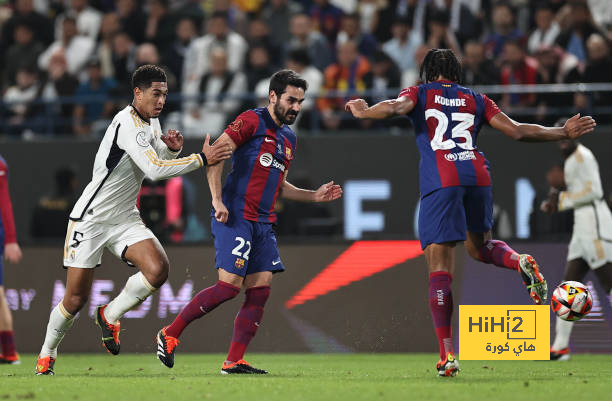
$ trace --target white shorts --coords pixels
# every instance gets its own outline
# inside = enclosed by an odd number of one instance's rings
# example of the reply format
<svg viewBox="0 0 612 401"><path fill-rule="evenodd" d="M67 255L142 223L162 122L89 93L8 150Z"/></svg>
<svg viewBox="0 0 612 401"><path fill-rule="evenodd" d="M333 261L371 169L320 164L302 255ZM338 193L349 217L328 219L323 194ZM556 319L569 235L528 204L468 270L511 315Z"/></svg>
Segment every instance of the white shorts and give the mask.
<svg viewBox="0 0 612 401"><path fill-rule="evenodd" d="M593 238L588 238L576 236L572 236L569 246L567 260L569 261L580 258L586 261L591 269L596 269L604 265L608 262L612 262L612 242Z"/></svg>
<svg viewBox="0 0 612 401"><path fill-rule="evenodd" d="M143 240L156 238L154 234L147 228L139 217L132 217L125 222L117 224L109 224L85 221L69 221L64 248L64 258L63 263L64 267L93 268L100 265L104 248L108 248L114 255L129 263L125 258L125 252L129 246Z"/></svg>

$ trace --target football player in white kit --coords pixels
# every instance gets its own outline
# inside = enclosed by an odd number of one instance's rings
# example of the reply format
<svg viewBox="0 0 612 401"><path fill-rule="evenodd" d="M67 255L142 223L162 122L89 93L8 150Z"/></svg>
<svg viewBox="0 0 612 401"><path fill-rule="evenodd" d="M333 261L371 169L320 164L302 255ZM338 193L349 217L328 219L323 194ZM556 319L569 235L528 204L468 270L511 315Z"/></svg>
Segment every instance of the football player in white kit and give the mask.
<svg viewBox="0 0 612 401"><path fill-rule="evenodd" d="M168 92L166 75L162 69L153 65L144 65L132 74L133 102L116 115L104 135L95 158L92 178L71 212L64 247L64 266L67 270L66 292L63 299L51 312L46 334L36 367L36 375L52 375L59 344L67 330L72 326L75 315L85 304L90 293L95 267L100 266L104 247L123 260L138 267L139 272L130 277L121 293L108 304L97 307L94 318L101 329L103 344L109 352L116 355L120 350L119 336L120 326L119 319L128 311L139 305L166 281L169 269L169 261L157 238L143 223L136 207L137 196L145 176L154 180L164 179L184 174L231 157L231 150L228 145L210 146L208 134L201 152L177 159L183 144L183 136L173 129L163 136L158 118L164 106Z"/></svg>
<svg viewBox="0 0 612 401"><path fill-rule="evenodd" d="M588 148L574 140L565 140L558 143L565 158L563 173L549 172L547 179L550 186L549 199L542 203L541 210L551 213L570 209L574 209L574 221L572 237L569 245L564 280L569 280L582 282L589 270L593 270L605 291L612 297L612 215L606 202L603 198L603 190L597 160ZM569 340L574 323L557 318L555 340L551 347L550 360L566 360L570 358Z"/></svg>

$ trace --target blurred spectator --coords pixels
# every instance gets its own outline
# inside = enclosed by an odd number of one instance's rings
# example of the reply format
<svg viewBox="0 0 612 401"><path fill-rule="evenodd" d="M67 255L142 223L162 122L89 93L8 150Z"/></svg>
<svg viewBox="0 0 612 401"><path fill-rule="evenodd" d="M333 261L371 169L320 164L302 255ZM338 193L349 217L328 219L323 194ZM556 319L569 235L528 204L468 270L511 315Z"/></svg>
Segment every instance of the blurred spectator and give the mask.
<svg viewBox="0 0 612 401"><path fill-rule="evenodd" d="M373 77L372 84L372 89L373 93L372 97L372 101L376 103L388 99L399 92L401 88L401 73L394 61L383 51L377 51L372 58L372 73Z"/></svg>
<svg viewBox="0 0 612 401"><path fill-rule="evenodd" d="M324 126L329 129L336 129L340 127L341 123L345 127L350 127L355 125L356 121L350 120L341 121L341 119L344 115L344 104L351 98L355 97L372 86L372 77L370 64L364 57L359 55L356 42L348 41L338 46L337 55L338 62L331 65L324 71L324 84L322 93L323 97L318 100L318 107L321 112ZM323 91L341 91L345 96L336 94L332 95L326 95Z"/></svg>
<svg viewBox="0 0 612 401"><path fill-rule="evenodd" d="M477 41L482 35L484 27L484 20L483 1L479 0L454 0L451 7L450 24L451 29L455 34L460 45L463 47L467 41Z"/></svg>
<svg viewBox="0 0 612 401"><path fill-rule="evenodd" d="M426 40L429 47L432 48L451 49L459 59L462 57L462 52L458 42L453 32L449 27L450 17L447 11L439 10L434 10L431 14L428 24L429 31L429 35Z"/></svg>
<svg viewBox="0 0 612 401"><path fill-rule="evenodd" d="M535 12L535 18L536 28L529 37L527 46L528 52L532 54L544 46L552 46L560 33L560 28L558 24L554 19L554 15L553 10L549 4L546 3L539 5Z"/></svg>
<svg viewBox="0 0 612 401"><path fill-rule="evenodd" d="M288 57L287 68L292 69L308 82L308 90L306 93L304 102L302 104L302 109L296 120L297 126L303 128L313 128L313 117L315 101L320 92L323 85L324 79L323 73L311 64L311 61L306 50L302 49L297 49L290 52ZM267 98L267 86L265 89L266 100Z"/></svg>
<svg viewBox="0 0 612 401"><path fill-rule="evenodd" d="M94 58L88 62L87 69L88 79L79 85L75 94L77 103L74 108L73 119L73 129L75 134L80 136L92 134L98 134L104 132L109 119L114 111L114 106L109 97L110 93L117 85L116 81L111 78L104 78L101 73L100 61Z"/></svg>
<svg viewBox="0 0 612 401"><path fill-rule="evenodd" d="M3 119L5 123L5 132L11 135L20 135L24 133L36 133L41 131L41 123L39 116L40 107L35 104L35 101L39 95L40 91L40 83L37 71L33 65L19 67L16 77L16 85L9 87L4 94L3 99L5 103L5 110Z"/></svg>
<svg viewBox="0 0 612 401"><path fill-rule="evenodd" d="M608 30L612 29L612 2L608 0L588 0L588 4L594 18L596 24L601 27Z"/></svg>
<svg viewBox="0 0 612 401"><path fill-rule="evenodd" d="M505 43L510 40L515 41L523 41L523 33L516 29L514 13L509 3L502 2L496 4L493 8L492 12L493 28L493 32L489 35L485 41L487 52L487 54L495 59L499 57L504 49Z"/></svg>
<svg viewBox="0 0 612 401"><path fill-rule="evenodd" d="M69 167L62 167L55 172L55 188L53 193L45 195L38 200L38 203L33 213L31 224L31 236L37 239L46 238L61 239L65 237L66 233L65 225L74 204L78 198L77 187L77 180L75 170Z"/></svg>
<svg viewBox="0 0 612 401"><path fill-rule="evenodd" d="M174 38L176 21L173 15L169 13L169 0L149 0L149 13L147 17L145 36L145 40L154 44L161 54L166 54Z"/></svg>
<svg viewBox="0 0 612 401"><path fill-rule="evenodd" d="M77 30L79 35L87 36L94 41L97 40L103 17L102 13L88 4L89 0L71 0L69 8L55 19L55 39L62 38L63 22L66 17L74 18L76 21Z"/></svg>
<svg viewBox="0 0 612 401"><path fill-rule="evenodd" d="M207 35L194 39L189 47L185 56L183 75L183 82L184 86L193 86L192 84L206 74L211 67L209 63L211 52L213 48L221 47L225 49L227 57L227 68L233 72L239 71L243 67L248 45L244 38L237 33L229 29L228 22L228 13L216 10L213 14L207 24Z"/></svg>
<svg viewBox="0 0 612 401"><path fill-rule="evenodd" d="M114 73L114 78L121 87L123 93L129 93L130 89L130 83L132 72L136 69L135 60L136 46L128 34L124 32L119 32L113 36L113 52L112 56Z"/></svg>
<svg viewBox="0 0 612 401"><path fill-rule="evenodd" d="M357 11L359 16L360 24L361 31L365 33L374 34L377 29L379 18L379 12L389 6L388 1L386 0L361 0L357 7Z"/></svg>
<svg viewBox="0 0 612 401"><path fill-rule="evenodd" d="M595 24L586 0L573 0L569 2L569 27L561 32L557 38L557 43L568 52L574 55L582 62L587 62L587 56L586 41L593 33L602 33Z"/></svg>
<svg viewBox="0 0 612 401"><path fill-rule="evenodd" d="M275 68L270 64L270 57L267 50L264 46L257 45L250 48L248 55L248 67L246 68L246 72L248 91L250 92L254 91L257 84L262 80L266 80L275 72Z"/></svg>
<svg viewBox="0 0 612 401"><path fill-rule="evenodd" d="M240 71L235 72L229 69L227 51L222 47L215 47L210 51L209 70L197 80L191 81L185 88L184 94L189 97L185 102L183 124L186 137L190 136L202 138L207 132L216 137L221 134L228 120L233 117L241 102L240 96L247 90L246 76Z"/></svg>
<svg viewBox="0 0 612 401"><path fill-rule="evenodd" d="M284 65L283 56L283 48L270 38L270 29L267 23L262 19L256 18L251 21L249 28L248 41L250 47L259 46L265 47L269 56L269 64L273 66L274 69L279 69Z"/></svg>
<svg viewBox="0 0 612 401"><path fill-rule="evenodd" d="M596 34L592 34L587 41L588 61L582 79L583 82L591 83L600 82L610 82L610 74L612 70L612 58L610 54L610 46L603 36ZM609 107L612 103L612 92L593 92L588 99L591 107ZM606 123L612 121L612 116L609 112L607 115L597 113L596 118L598 122ZM581 94L576 94L576 105L579 109L583 109L587 99L579 99L585 95Z"/></svg>
<svg viewBox="0 0 612 401"><path fill-rule="evenodd" d="M187 17L184 17L177 22L175 38L168 51L165 57L165 63L173 73L179 83L182 82L183 67L185 56L190 45L197 35L196 25L192 19Z"/></svg>
<svg viewBox="0 0 612 401"><path fill-rule="evenodd" d="M53 54L58 51L63 51L65 55L69 72L74 75L78 76L87 61L93 53L95 46L95 42L90 38L86 36L82 36L78 35L75 18L68 17L64 19L62 27L63 27L61 39L57 40L48 47L38 58L38 65L41 70L46 71L49 66L49 62Z"/></svg>
<svg viewBox="0 0 612 401"><path fill-rule="evenodd" d="M48 70L47 79L43 87L41 95L45 103L47 125L55 134L62 135L67 135L72 133L72 119L74 104L63 97L70 97L74 95L79 83L77 78L69 73L67 67L67 63L64 52L60 51L53 54L50 61Z"/></svg>
<svg viewBox="0 0 612 401"><path fill-rule="evenodd" d="M116 0L116 11L119 17L122 31L127 33L134 42L138 44L144 42L147 24L146 17L135 0Z"/></svg>
<svg viewBox="0 0 612 401"><path fill-rule="evenodd" d="M527 56L523 47L519 41L511 40L506 40L504 47L502 57L503 66L501 72L501 85L517 84L530 85L537 83L537 62L532 58ZM533 106L536 100L536 95L533 93L520 94L514 93L503 94L502 101L502 109L514 106L526 107Z"/></svg>
<svg viewBox="0 0 612 401"><path fill-rule="evenodd" d="M114 77L115 73L113 59L113 43L114 37L121 29L118 16L115 12L104 14L102 21L100 32L100 38L95 54L101 62L102 75L106 78L109 77Z"/></svg>
<svg viewBox="0 0 612 401"><path fill-rule="evenodd" d="M136 47L135 58L135 67L137 68L143 65L150 64L156 65L162 68L166 72L167 84L169 93L175 92L178 88L178 83L176 78L170 69L166 66L162 65L159 52L156 46L151 43L144 43Z"/></svg>
<svg viewBox="0 0 612 401"><path fill-rule="evenodd" d="M270 31L270 36L276 45L285 45L285 41L289 36L289 23L292 16L302 12L303 8L299 3L292 0L270 0L269 4L262 10L262 17L268 24Z"/></svg>
<svg viewBox="0 0 612 401"><path fill-rule="evenodd" d="M463 77L463 84L468 86L477 85L491 85L498 84L500 79L499 70L490 59L486 57L485 47L483 43L472 41L468 41L465 46L462 69Z"/></svg>
<svg viewBox="0 0 612 401"><path fill-rule="evenodd" d="M341 18L343 14L343 11L331 4L329 0L313 0L314 3L310 9L309 14L312 19L314 25L314 29L322 33L330 43L336 43L336 37L340 28Z"/></svg>
<svg viewBox="0 0 612 401"><path fill-rule="evenodd" d="M364 56L370 58L377 49L378 45L375 37L368 33L362 33L358 14L345 14L341 20L341 29L338 33L337 37L336 46L350 40L357 43L359 53Z"/></svg>
<svg viewBox="0 0 612 401"><path fill-rule="evenodd" d="M535 53L538 63L538 67L537 80L538 84L574 83L579 82L581 75L579 69L579 63L577 58L573 55L565 52L558 46L543 46ZM550 125L554 124L558 119L558 115L550 113L549 108L568 108L572 103L573 95L569 93L548 93L544 92L537 95L538 111L536 117L536 121L541 124ZM564 113L571 112L571 110L565 110Z"/></svg>
<svg viewBox="0 0 612 401"><path fill-rule="evenodd" d="M34 35L32 30L28 24L20 22L15 23L14 38L15 42L8 50L5 55L5 60L3 74L3 89L15 84L17 71L20 66L29 65L36 65L38 57L43 52L43 47L41 43L34 40Z"/></svg>
<svg viewBox="0 0 612 401"><path fill-rule="evenodd" d="M411 22L409 18L401 17L393 21L392 30L393 38L384 44L382 48L394 61L402 71L418 69L420 66L416 64L415 57L415 52L422 43L422 38L419 32L411 30Z"/></svg>
<svg viewBox="0 0 612 401"><path fill-rule="evenodd" d="M33 0L16 0L14 10L12 15L2 26L2 32L0 36L0 54L6 54L6 50L14 43L14 38L15 26L19 23L28 25L34 34L34 40L39 41L45 45L49 45L53 40L53 28L52 21L45 16L35 11L33 5Z"/></svg>
<svg viewBox="0 0 612 401"><path fill-rule="evenodd" d="M333 61L333 57L332 50L328 41L322 34L313 29L312 22L308 15L304 14L297 14L291 18L290 26L291 36L289 40L289 50L301 49L305 49L308 53L310 59L319 70L323 70L329 66Z"/></svg>

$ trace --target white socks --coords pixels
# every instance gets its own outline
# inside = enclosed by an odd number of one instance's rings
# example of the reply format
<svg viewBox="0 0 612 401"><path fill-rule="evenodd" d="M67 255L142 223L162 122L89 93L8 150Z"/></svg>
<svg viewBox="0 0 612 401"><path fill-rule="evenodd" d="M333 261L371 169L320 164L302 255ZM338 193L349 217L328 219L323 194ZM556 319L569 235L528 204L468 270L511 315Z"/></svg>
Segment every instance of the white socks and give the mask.
<svg viewBox="0 0 612 401"><path fill-rule="evenodd" d="M51 312L47 329L44 343L41 350L40 355L44 357L49 356L53 358L57 358L57 349L59 344L68 330L72 325L74 320L74 316L67 312L63 305L62 300Z"/></svg>
<svg viewBox="0 0 612 401"><path fill-rule="evenodd" d="M551 348L556 351L559 351L569 346L569 341L574 322L564 320L558 317L557 318L555 330L555 339L553 344Z"/></svg>
<svg viewBox="0 0 612 401"><path fill-rule="evenodd" d="M104 316L107 322L114 325L125 313L144 302L148 296L157 290L157 289L150 284L141 272L139 272L128 279L124 288L119 295L108 304L104 311Z"/></svg>

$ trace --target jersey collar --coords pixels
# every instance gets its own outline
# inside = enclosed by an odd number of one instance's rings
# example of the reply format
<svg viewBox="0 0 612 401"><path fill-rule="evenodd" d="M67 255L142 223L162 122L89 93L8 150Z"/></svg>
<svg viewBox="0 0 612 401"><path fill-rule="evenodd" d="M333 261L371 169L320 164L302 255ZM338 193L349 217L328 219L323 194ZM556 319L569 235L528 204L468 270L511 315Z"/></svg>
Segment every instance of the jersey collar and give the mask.
<svg viewBox="0 0 612 401"><path fill-rule="evenodd" d="M145 124L150 125L150 121L148 121L141 115L133 104L130 104L130 105L136 116L142 120Z"/></svg>

